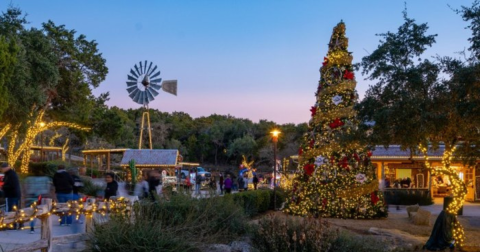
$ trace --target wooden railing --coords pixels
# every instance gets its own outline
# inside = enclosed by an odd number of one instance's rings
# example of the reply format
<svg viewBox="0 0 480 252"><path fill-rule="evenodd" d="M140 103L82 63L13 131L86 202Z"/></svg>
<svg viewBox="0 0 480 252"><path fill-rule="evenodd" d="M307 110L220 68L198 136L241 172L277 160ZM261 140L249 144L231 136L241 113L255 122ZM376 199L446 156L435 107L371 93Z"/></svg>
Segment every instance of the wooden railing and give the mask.
<svg viewBox="0 0 480 252"><path fill-rule="evenodd" d="M83 241L87 240L94 227L93 222L94 214L101 215L105 215L113 212L117 213L129 211L131 207L130 201L123 198L111 200L107 202L97 202L93 199L89 199L87 202L77 201L73 201L66 203L56 203L49 199L42 199L42 205L35 204L28 208L17 210L13 212L7 212L0 216L0 229L3 230L13 227L15 223L23 223L28 222L37 217L41 223L41 231L40 240L19 246L9 251L16 252L23 252L40 250L43 252L52 251L53 245ZM52 237L52 216L56 215L60 217L70 215L75 217L82 214L85 215L85 232L81 233Z"/></svg>

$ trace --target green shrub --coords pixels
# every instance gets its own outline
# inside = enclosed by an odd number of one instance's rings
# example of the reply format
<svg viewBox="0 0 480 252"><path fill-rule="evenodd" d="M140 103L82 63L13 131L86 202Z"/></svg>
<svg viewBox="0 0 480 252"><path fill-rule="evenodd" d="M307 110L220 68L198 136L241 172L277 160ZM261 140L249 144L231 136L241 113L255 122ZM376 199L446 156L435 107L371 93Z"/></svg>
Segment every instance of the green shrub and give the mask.
<svg viewBox="0 0 480 252"><path fill-rule="evenodd" d="M428 190L398 190L392 189L390 190L385 190L384 193L387 204L396 205L413 205L417 204L422 205L430 205L434 203L432 198Z"/></svg>
<svg viewBox="0 0 480 252"><path fill-rule="evenodd" d="M97 185L93 183L91 177L81 176L80 177L84 185L79 191L84 194L90 196L95 196L93 197L99 196L99 192L103 191L105 189L101 186Z"/></svg>
<svg viewBox="0 0 480 252"><path fill-rule="evenodd" d="M103 224L96 224L89 246L88 251L187 251L197 251L197 247L207 244L227 242L247 232L247 219L241 208L234 202L233 197L215 197L196 199L187 194L176 193L171 195L169 202L161 199L156 202L145 201L135 204L130 215L123 215L111 216L110 220Z"/></svg>
<svg viewBox="0 0 480 252"><path fill-rule="evenodd" d="M293 251L298 252L321 251L335 251L330 249L333 243L337 238L338 232L330 228L327 222L321 219L284 216L281 217L273 215L268 215L260 220L252 229L252 242L254 247L260 252L284 252Z"/></svg>
<svg viewBox="0 0 480 252"><path fill-rule="evenodd" d="M53 177L59 165L64 165L67 169L71 166L67 162L61 161L50 161L46 162L33 162L29 163L28 171L30 171L28 173L33 175L36 176L44 176Z"/></svg>
<svg viewBox="0 0 480 252"><path fill-rule="evenodd" d="M274 192L270 190L255 190L253 191L247 191L239 193L227 195L224 197L232 197L235 202L239 205L243 207L246 215L251 217L264 212L268 211L270 209L271 201L270 203L271 198L271 194Z"/></svg>
<svg viewBox="0 0 480 252"><path fill-rule="evenodd" d="M234 194L226 195L224 197L233 197L233 200L245 210L245 214L250 217L263 213L269 210L273 209L273 190L269 189L262 189L258 190L254 190L246 191ZM276 201L277 209L281 207L282 204L285 200L285 194L283 190L277 188L276 193L277 196Z"/></svg>

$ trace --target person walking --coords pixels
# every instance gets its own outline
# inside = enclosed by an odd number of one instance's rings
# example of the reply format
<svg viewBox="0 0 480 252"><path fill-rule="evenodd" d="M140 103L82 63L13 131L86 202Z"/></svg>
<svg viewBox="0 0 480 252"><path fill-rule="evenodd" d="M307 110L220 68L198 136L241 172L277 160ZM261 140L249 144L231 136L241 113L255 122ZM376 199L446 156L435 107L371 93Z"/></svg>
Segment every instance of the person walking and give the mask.
<svg viewBox="0 0 480 252"><path fill-rule="evenodd" d="M3 182L4 182L2 189L6 200L6 211L9 212L13 211L15 206L18 210L19 206L20 208L19 201L21 198L21 192L19 179L16 173L7 162L0 163L1 170L4 174ZM21 228L15 222L14 229Z"/></svg>
<svg viewBox="0 0 480 252"><path fill-rule="evenodd" d="M224 189L224 178L222 173L220 173L219 178L219 185L221 193L222 196L224 192L223 193Z"/></svg>
<svg viewBox="0 0 480 252"><path fill-rule="evenodd" d="M200 193L202 177L198 172L198 170L196 170L195 181L195 193L196 195L200 195Z"/></svg>
<svg viewBox="0 0 480 252"><path fill-rule="evenodd" d="M149 197L151 201L155 201L157 198L159 194L157 190L157 189L160 185L160 178L161 174L156 170L152 170L151 172L150 170L148 181L148 187Z"/></svg>
<svg viewBox="0 0 480 252"><path fill-rule="evenodd" d="M247 191L248 189L248 183L249 181L247 173L244 173L243 179L244 191Z"/></svg>
<svg viewBox="0 0 480 252"><path fill-rule="evenodd" d="M252 183L253 181L254 190L257 190L257 186L259 182L259 180L256 174L254 174L253 180Z"/></svg>
<svg viewBox="0 0 480 252"><path fill-rule="evenodd" d="M224 182L224 186L226 194L230 194L231 192L233 182L232 179L231 179L229 174L227 174L227 176Z"/></svg>
<svg viewBox="0 0 480 252"><path fill-rule="evenodd" d="M55 188L56 197L59 203L65 203L69 200L73 200L73 189L74 183L73 179L70 175L65 169L65 165L59 165L57 169L58 169L53 178L53 184ZM61 226L68 225L72 224L72 216L62 216L60 224Z"/></svg>
<svg viewBox="0 0 480 252"><path fill-rule="evenodd" d="M237 179L238 185L238 190L239 192L244 190L244 181L243 176L239 175Z"/></svg>
<svg viewBox="0 0 480 252"><path fill-rule="evenodd" d="M105 191L104 197L107 201L108 200L113 196L116 196L117 194L118 188L118 184L115 180L114 177L114 173L106 173L105 176L105 180L107 184Z"/></svg>

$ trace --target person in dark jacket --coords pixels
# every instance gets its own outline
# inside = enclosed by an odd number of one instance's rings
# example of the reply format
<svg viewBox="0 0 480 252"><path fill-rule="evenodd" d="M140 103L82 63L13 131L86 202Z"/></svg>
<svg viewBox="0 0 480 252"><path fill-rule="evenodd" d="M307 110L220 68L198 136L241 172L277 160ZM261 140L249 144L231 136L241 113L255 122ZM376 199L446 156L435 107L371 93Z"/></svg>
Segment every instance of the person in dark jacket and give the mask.
<svg viewBox="0 0 480 252"><path fill-rule="evenodd" d="M57 169L58 169L53 178L53 184L55 188L56 197L59 203L65 203L68 201L73 199L73 189L74 183L73 179L70 175L65 169L65 165L59 165ZM63 216L60 223L61 226L68 225L72 224L72 220L73 220L72 216Z"/></svg>
<svg viewBox="0 0 480 252"><path fill-rule="evenodd" d="M256 174L255 174L253 178L254 191L255 190L257 190L257 186L259 182L259 180Z"/></svg>
<svg viewBox="0 0 480 252"><path fill-rule="evenodd" d="M156 200L158 196L158 192L157 189L161 182L160 176L161 176L160 172L156 170L151 170L148 177L148 188L149 196L150 200L154 201Z"/></svg>
<svg viewBox="0 0 480 252"><path fill-rule="evenodd" d="M6 200L6 208L7 212L13 211L15 207L19 208L19 201L21 197L21 193L20 184L18 176L15 171L11 169L10 165L6 162L0 164L1 170L4 174L3 182L4 182L2 189ZM17 228L15 223L15 229Z"/></svg>
<svg viewBox="0 0 480 252"><path fill-rule="evenodd" d="M110 197L115 196L117 195L118 185L114 178L114 174L112 173L106 173L105 176L105 180L107 183L107 185L105 191L105 199L109 201Z"/></svg>

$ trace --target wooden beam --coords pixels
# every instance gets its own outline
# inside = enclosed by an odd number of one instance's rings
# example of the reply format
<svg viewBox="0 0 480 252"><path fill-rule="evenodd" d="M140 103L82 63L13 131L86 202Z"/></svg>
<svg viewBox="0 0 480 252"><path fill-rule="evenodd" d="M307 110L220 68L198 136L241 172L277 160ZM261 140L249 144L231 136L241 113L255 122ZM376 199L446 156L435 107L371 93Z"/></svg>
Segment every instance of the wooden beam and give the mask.
<svg viewBox="0 0 480 252"><path fill-rule="evenodd" d="M85 233L80 233L76 234L72 234L68 235L56 236L52 238L52 244L61 244L77 242L84 241L88 240L89 235Z"/></svg>
<svg viewBox="0 0 480 252"><path fill-rule="evenodd" d="M48 241L46 240L40 239L42 240L37 240L37 241L26 244L24 244L16 248L8 251L12 252L28 252L32 251L43 250L48 248Z"/></svg>

